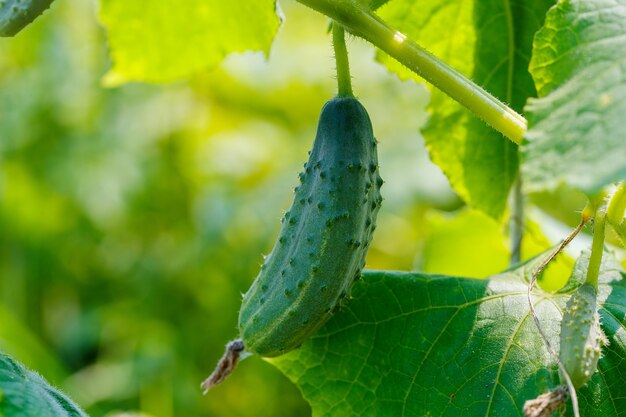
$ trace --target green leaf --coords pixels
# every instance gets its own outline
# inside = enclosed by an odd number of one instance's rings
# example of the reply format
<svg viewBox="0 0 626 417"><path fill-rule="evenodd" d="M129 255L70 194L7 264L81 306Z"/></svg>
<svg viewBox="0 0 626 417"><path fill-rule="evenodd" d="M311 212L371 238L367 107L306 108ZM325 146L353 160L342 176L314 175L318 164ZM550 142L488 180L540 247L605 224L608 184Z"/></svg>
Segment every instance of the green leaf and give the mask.
<svg viewBox="0 0 626 417"><path fill-rule="evenodd" d="M419 2L412 0L395 0L381 7L379 14L404 33L424 46L440 58L519 111L528 97L536 93L527 69L533 35L540 26L545 12L554 1L550 0L483 1L441 0L429 2ZM517 147L471 114L467 110L438 91L433 91L431 103L432 117L424 134L432 160L443 169L457 193L470 205L497 219L503 214L510 189L518 171ZM380 55L379 59L402 78L413 77L412 73L387 57Z"/></svg>
<svg viewBox="0 0 626 417"><path fill-rule="evenodd" d="M391 0L369 0L369 5L370 9L375 10L383 6L389 2Z"/></svg>
<svg viewBox="0 0 626 417"><path fill-rule="evenodd" d="M299 349L271 361L298 385L304 396L312 404L314 417L472 416L520 416L524 402L560 384L555 362L548 353L532 319L526 297L526 267L484 280L426 275L415 273L368 271L354 288L352 301ZM611 341L600 362L599 369L587 386L579 390L582 416L626 416L626 285L623 280L603 273L600 288L601 313L604 330ZM560 294L551 295L536 289L534 302L544 330L558 352L561 312L569 296Z"/></svg>
<svg viewBox="0 0 626 417"><path fill-rule="evenodd" d="M193 0L182 2L171 0L163 0L148 3L138 0L101 0L100 18L108 33L108 38L114 65L105 78L105 83L113 85L129 81L165 82L187 77L194 73L214 67L229 53L258 50L268 53L279 24L275 9L275 0L241 0L230 2L215 0Z"/></svg>
<svg viewBox="0 0 626 417"><path fill-rule="evenodd" d="M548 13L544 27L537 33L530 68L541 98L529 100L526 110L529 126L522 149L522 169L527 192L556 188L560 183L566 183L592 195L611 182L626 178L626 147L624 143L624 115L626 111L626 23L626 0L572 0L561 2Z"/></svg>
<svg viewBox="0 0 626 417"><path fill-rule="evenodd" d="M63 394L49 385L43 378L34 372L27 370L24 366L7 356L0 353L0 416L5 417L85 417L88 416Z"/></svg>

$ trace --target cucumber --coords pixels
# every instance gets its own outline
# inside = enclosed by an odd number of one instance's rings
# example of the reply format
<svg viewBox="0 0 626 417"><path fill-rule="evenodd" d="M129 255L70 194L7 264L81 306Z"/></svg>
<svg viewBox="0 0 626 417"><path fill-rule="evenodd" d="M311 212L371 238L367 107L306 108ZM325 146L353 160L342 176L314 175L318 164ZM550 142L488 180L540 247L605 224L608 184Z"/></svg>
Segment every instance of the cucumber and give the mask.
<svg viewBox="0 0 626 417"><path fill-rule="evenodd" d="M602 348L608 342L600 326L600 319L597 309L597 290L592 284L582 284L573 294L567 303L561 324L560 345L560 359L568 373L575 388L579 388L585 385L596 371L598 362L601 356ZM562 382L566 383L563 375L561 375Z"/></svg>
<svg viewBox="0 0 626 417"><path fill-rule="evenodd" d="M279 237L250 288L244 296L239 317L239 330L247 351L266 357L274 357L296 348L329 319L349 293L353 284L360 276L376 223L376 217L382 201L380 190L383 181L379 175L376 144L369 116L364 108L354 96L330 99L323 108L320 116L317 133L308 161L304 166L291 208L285 213Z"/></svg>
<svg viewBox="0 0 626 417"><path fill-rule="evenodd" d="M13 36L29 24L49 7L53 0L0 0L0 36L5 37Z"/></svg>

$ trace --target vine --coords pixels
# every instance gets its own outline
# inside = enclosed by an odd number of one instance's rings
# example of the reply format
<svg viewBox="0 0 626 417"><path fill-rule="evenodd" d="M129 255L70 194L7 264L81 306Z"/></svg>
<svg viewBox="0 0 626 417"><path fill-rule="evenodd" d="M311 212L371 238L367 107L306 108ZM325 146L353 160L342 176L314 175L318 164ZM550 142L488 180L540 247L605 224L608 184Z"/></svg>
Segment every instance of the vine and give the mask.
<svg viewBox="0 0 626 417"><path fill-rule="evenodd" d="M389 55L463 105L488 124L516 144L520 144L527 129L527 121L519 114L469 79L442 61L402 33L392 27L357 0L298 0L299 2L328 16L343 26L354 35L363 38Z"/></svg>

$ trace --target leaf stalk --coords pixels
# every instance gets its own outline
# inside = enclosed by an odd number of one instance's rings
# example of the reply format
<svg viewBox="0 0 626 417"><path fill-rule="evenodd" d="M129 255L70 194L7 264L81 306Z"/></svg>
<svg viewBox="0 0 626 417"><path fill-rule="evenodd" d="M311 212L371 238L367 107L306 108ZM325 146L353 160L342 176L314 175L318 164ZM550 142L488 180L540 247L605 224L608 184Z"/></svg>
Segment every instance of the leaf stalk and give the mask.
<svg viewBox="0 0 626 417"><path fill-rule="evenodd" d="M342 25L351 33L366 40L386 53L463 105L476 115L516 144L520 145L527 128L527 122L523 117L478 85L442 61L402 33L391 26L375 14L359 0L297 0L301 3L328 16Z"/></svg>

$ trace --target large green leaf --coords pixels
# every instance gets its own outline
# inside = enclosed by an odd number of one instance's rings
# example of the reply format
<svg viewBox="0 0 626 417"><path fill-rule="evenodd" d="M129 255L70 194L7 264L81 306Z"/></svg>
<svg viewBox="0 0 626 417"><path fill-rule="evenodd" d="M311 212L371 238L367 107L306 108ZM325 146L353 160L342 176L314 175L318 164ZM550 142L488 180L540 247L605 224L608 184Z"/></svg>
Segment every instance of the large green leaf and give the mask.
<svg viewBox="0 0 626 417"><path fill-rule="evenodd" d="M275 0L240 0L228 2L217 0L190 0L183 2L172 0L162 0L154 2L147 2L140 0L101 0L100 19L106 28L114 65L105 80L109 85L130 81L163 82L186 77L195 72L216 66L228 53L255 50L268 52L279 23L275 10Z"/></svg>
<svg viewBox="0 0 626 417"><path fill-rule="evenodd" d="M86 417L85 413L80 410L74 403L63 394L49 385L41 376L27 369L22 365L5 355L0 353L0 416L5 417Z"/></svg>
<svg viewBox="0 0 626 417"><path fill-rule="evenodd" d="M379 14L385 19L449 64L519 111L528 97L536 93L527 69L533 35L540 26L546 11L554 0L527 0L487 1L439 0L433 1L395 0L381 7ZM464 108L438 91L432 94L431 106L432 116L428 127L424 134L433 161L443 169L454 188L467 203L496 218L501 217L518 168L517 147L497 132L472 115ZM408 71L390 58L380 56L381 61L403 78L411 76Z"/></svg>
<svg viewBox="0 0 626 417"><path fill-rule="evenodd" d="M559 385L559 379L555 363L548 353L532 319L526 297L527 275L536 262L485 280L395 272L366 272L353 291L354 299L301 348L273 361L301 390L312 406L314 417L485 416L520 416L523 402ZM579 391L583 416L626 416L626 287L619 271L604 267L601 278L600 294L602 322L610 343L591 382ZM561 312L569 295L553 295L535 290L534 302L544 330L557 350Z"/></svg>
<svg viewBox="0 0 626 417"><path fill-rule="evenodd" d="M529 128L522 149L523 164L522 169L527 190L532 191L555 188L562 181L593 195L608 183L626 178L626 149L623 123L626 110L626 0L572 0L561 2L548 13L545 25L536 35L530 69L541 98L529 100L526 110L528 116Z"/></svg>

